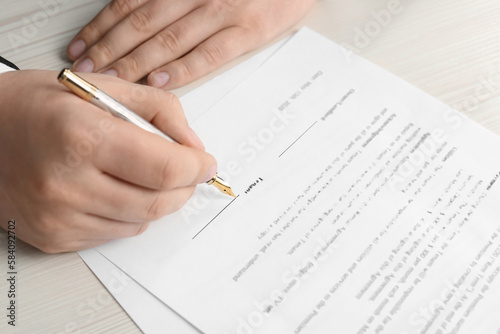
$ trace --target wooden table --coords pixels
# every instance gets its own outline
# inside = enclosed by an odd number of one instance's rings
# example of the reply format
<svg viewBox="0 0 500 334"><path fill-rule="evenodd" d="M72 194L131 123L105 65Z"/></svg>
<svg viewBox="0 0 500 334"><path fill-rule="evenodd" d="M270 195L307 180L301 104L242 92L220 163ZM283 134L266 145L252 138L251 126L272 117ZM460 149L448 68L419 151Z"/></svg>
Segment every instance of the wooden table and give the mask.
<svg viewBox="0 0 500 334"><path fill-rule="evenodd" d="M500 3L496 0L319 0L307 17L280 38L305 25L325 35L457 109L500 135L500 42ZM49 255L19 241L17 245L18 274L17 325L15 331L6 323L5 311L7 300L7 283L5 278L0 279L0 304L2 311L0 332L37 333L136 333L140 331L88 268L76 253ZM107 1L97 0L53 0L58 5L48 8L53 16L45 15L41 4L51 1L19 0L0 0L0 54L22 68L59 69L69 64L64 55L65 47L74 34L101 9ZM239 58L208 76L174 92L181 95L248 58L249 54ZM2 231L0 238L0 262L4 278L7 271L7 234Z"/></svg>

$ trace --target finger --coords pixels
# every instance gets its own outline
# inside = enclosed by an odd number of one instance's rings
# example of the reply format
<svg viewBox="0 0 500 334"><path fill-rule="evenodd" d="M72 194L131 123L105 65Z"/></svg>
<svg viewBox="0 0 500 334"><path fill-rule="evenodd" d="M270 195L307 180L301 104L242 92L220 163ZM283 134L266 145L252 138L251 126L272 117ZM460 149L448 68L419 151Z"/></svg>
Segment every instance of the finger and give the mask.
<svg viewBox="0 0 500 334"><path fill-rule="evenodd" d="M180 209L187 201L191 196L194 191L195 187L187 187L179 188L168 191L159 191L141 187L128 183L122 181L106 174L100 173L86 179L94 179L93 186L89 187L85 187L85 196L81 196L81 200L76 209L84 212L88 214L117 221L136 223L143 223L157 220L164 216ZM106 236L106 238L112 238L111 234Z"/></svg>
<svg viewBox="0 0 500 334"><path fill-rule="evenodd" d="M93 157L93 163L98 169L113 176L136 185L158 190L167 190L194 185L207 181L215 175L217 166L214 158L210 155L201 150L170 142L159 136L145 131L127 122L117 119L122 124L117 124L116 128L106 138Z"/></svg>
<svg viewBox="0 0 500 334"><path fill-rule="evenodd" d="M199 45L185 56L155 70L148 77L148 84L155 87L166 89L173 89L195 80L210 72L240 55L252 49L260 43L253 35L248 33L244 29L234 26L225 29L217 33L204 42ZM170 79L166 82L160 80L166 77Z"/></svg>
<svg viewBox="0 0 500 334"><path fill-rule="evenodd" d="M91 240L82 240L75 243L74 244L71 248L67 249L66 252L74 252L88 249L97 247L102 245L105 244L111 240L99 239L93 239Z"/></svg>
<svg viewBox="0 0 500 334"><path fill-rule="evenodd" d="M74 70L82 72L88 72L90 68L86 64L92 63L93 67L90 71L97 71L108 65L132 51L135 47L141 44L162 29L178 19L188 13L196 7L196 1L182 1L177 5L171 6L163 0L161 1L152 1L132 12L99 40L83 55L74 63ZM135 63L133 69L139 70L145 64Z"/></svg>
<svg viewBox="0 0 500 334"><path fill-rule="evenodd" d="M34 245L43 251L49 253L71 252L83 250L100 246L112 240L126 238L136 236L141 234L149 227L150 223L129 223L105 219L89 215L85 215L78 221L79 226L72 230L71 234L67 234L66 239L43 240L41 243Z"/></svg>
<svg viewBox="0 0 500 334"><path fill-rule="evenodd" d="M70 252L74 252L88 249L100 246L110 241L105 239L92 239L88 240L68 240L64 242L59 241L55 241L50 243L46 242L39 244L32 244L38 248L44 252L53 254L57 253Z"/></svg>
<svg viewBox="0 0 500 334"><path fill-rule="evenodd" d="M142 85L132 84L125 81L102 75L87 75L83 74L82 76L102 89L114 98L138 114L146 120L150 122L163 132L178 142L184 145L198 148L203 150L204 146L199 138L190 127L189 127L179 100L174 94Z"/></svg>
<svg viewBox="0 0 500 334"><path fill-rule="evenodd" d="M87 49L99 40L114 26L133 11L141 6L150 0L114 0L104 7L99 14L86 25L82 29L72 40L68 45L67 52L69 59L73 61L80 57L85 51Z"/></svg>
<svg viewBox="0 0 500 334"><path fill-rule="evenodd" d="M52 223L56 228L49 231L41 231L30 239L26 238L24 240L47 253L56 253L80 250L97 246L103 244L109 240L134 236L141 234L147 229L150 223L133 223L113 220L73 211L65 216L55 217L52 219L57 220Z"/></svg>
<svg viewBox="0 0 500 334"><path fill-rule="evenodd" d="M78 222L78 225L73 228L78 231L79 240L84 241L89 241L110 240L126 238L136 236L141 234L149 227L150 223L148 222L141 223L137 222L133 222L119 221L89 214L85 214Z"/></svg>
<svg viewBox="0 0 500 334"><path fill-rule="evenodd" d="M149 222L142 223L121 221L98 216L90 214L78 213L74 212L70 227L53 236L59 239L58 246L66 248L77 247L73 242L83 242L118 239L136 236L144 232L149 226ZM56 243L53 239L52 243Z"/></svg>
<svg viewBox="0 0 500 334"><path fill-rule="evenodd" d="M129 81L136 81L142 78L153 70L185 54L220 29L223 23L223 16L215 16L204 7L199 7L158 33L153 37L124 57L112 64L102 69L101 72L111 73L108 71L114 71L119 77ZM110 38L118 28L109 33Z"/></svg>

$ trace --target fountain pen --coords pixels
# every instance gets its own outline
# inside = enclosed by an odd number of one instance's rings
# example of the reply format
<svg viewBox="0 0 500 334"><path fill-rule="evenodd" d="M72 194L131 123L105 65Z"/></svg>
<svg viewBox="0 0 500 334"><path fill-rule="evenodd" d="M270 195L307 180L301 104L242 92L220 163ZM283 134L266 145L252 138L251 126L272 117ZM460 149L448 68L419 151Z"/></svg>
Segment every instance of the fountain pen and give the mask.
<svg viewBox="0 0 500 334"><path fill-rule="evenodd" d="M172 142L176 142L174 140L162 132L150 123L134 112L121 104L107 94L100 90L95 86L77 75L68 69L63 69L58 76L58 81L64 85L77 95L83 99L110 113L114 116L128 121L149 132L154 133ZM217 172L206 184L215 186L221 192L233 197L236 197L228 183L219 177Z"/></svg>

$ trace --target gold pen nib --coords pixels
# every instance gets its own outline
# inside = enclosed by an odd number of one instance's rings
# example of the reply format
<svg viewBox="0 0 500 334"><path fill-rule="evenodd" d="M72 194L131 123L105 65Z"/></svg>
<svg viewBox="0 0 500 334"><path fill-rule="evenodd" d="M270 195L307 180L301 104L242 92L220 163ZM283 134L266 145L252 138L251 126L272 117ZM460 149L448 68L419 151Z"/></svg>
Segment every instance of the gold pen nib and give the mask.
<svg viewBox="0 0 500 334"><path fill-rule="evenodd" d="M206 181L207 185L212 185L216 187L221 192L233 197L236 197L231 188L227 183L216 174L214 177L207 182Z"/></svg>

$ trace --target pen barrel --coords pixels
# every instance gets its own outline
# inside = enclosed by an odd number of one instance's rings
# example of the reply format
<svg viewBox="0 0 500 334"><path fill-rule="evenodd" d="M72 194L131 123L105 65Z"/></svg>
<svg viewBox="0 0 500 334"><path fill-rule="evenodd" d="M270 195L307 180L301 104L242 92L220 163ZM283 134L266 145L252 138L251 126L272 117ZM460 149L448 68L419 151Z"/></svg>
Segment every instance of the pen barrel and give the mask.
<svg viewBox="0 0 500 334"><path fill-rule="evenodd" d="M107 94L100 90L97 90L93 98L90 102L100 108L110 113L114 116L125 120L132 123L146 131L156 134L172 142L176 142L173 139L166 135L149 122L126 107Z"/></svg>

